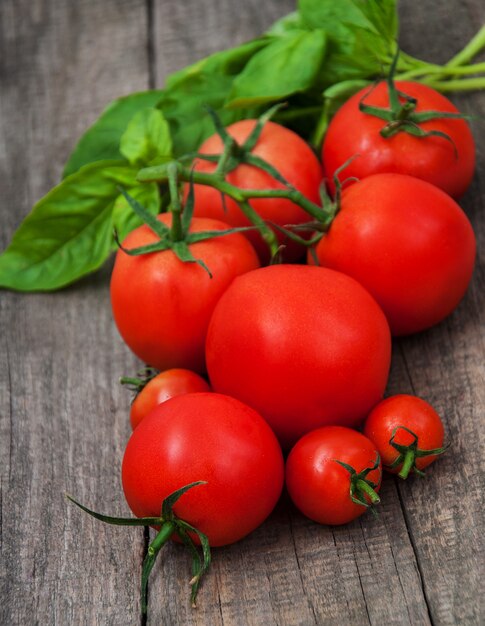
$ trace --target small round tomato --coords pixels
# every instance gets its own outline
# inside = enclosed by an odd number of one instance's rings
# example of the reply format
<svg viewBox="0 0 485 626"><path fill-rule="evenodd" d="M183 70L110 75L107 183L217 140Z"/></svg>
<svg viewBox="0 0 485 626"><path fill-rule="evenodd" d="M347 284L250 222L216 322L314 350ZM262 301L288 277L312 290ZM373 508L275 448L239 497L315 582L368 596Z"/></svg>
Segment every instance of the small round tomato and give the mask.
<svg viewBox="0 0 485 626"><path fill-rule="evenodd" d="M137 517L159 517L164 498L184 486L197 481L205 481L206 485L200 485L184 494L174 506L174 514L207 535L211 546L220 546L232 543L242 538L261 524L272 511L282 491L284 472L282 453L275 436L268 425L253 409L230 397L212 393L198 393L177 396L158 406L134 430L127 445L122 464L122 483L128 505Z"/></svg>
<svg viewBox="0 0 485 626"><path fill-rule="evenodd" d="M382 458L384 469L392 473L398 473L401 478L406 478L410 472L422 474L422 470L433 462L447 447L443 447L444 437L444 428L440 417L430 404L416 396L403 394L390 397L379 403L370 413L365 423L364 433L373 442Z"/></svg>
<svg viewBox="0 0 485 626"><path fill-rule="evenodd" d="M438 188L422 180L398 174L375 174L343 190L341 207L329 229L316 246L316 254L320 264L345 273L359 281L376 299L386 315L393 335L406 335L426 329L438 323L453 311L465 293L473 272L475 253L475 238L472 227L465 214L455 201ZM314 261L309 254L309 264Z"/></svg>
<svg viewBox="0 0 485 626"><path fill-rule="evenodd" d="M418 124L424 132L435 131L446 134L449 138L433 135L420 138L402 130L391 137L383 137L380 132L389 122L359 110L360 103L375 107L389 107L389 96L387 83L381 82L373 89L365 88L354 95L339 109L329 125L323 146L322 157L326 174L333 190L333 176L336 170L353 156L352 160L345 170L345 176L362 179L373 174L389 172L410 175L424 180L440 188L453 197L458 198L467 190L473 176L475 165L475 150L474 141L468 124L464 119L437 118ZM457 109L446 97L422 83L397 81L396 88L417 100L415 111L420 112L432 110L447 113L458 113Z"/></svg>
<svg viewBox="0 0 485 626"><path fill-rule="evenodd" d="M252 153L268 162L290 183L311 201L319 203L319 190L323 177L321 165L309 145L294 132L273 122L266 122ZM252 225L234 200L228 197L223 200L219 191L213 188L200 185L194 185L195 201L194 215L221 220L233 226L245 226ZM266 221L280 225L304 223L310 220L309 216L301 207L286 199L276 198L252 199L249 203ZM283 184L261 169L252 165L240 164L226 176L226 180L237 187L256 189L283 189ZM257 123L257 120L242 120L227 127L228 132L240 145L246 140ZM220 136L216 134L206 140L199 149L200 154L220 154L224 147ZM268 260L268 248L257 231L249 231L246 235L254 246L263 262ZM288 244L284 252L284 257L287 261L299 259L304 253L303 249L292 242L284 242ZM212 173L216 168L216 164L199 159L195 161L195 170ZM187 185L184 192L188 193Z"/></svg>
<svg viewBox="0 0 485 626"><path fill-rule="evenodd" d="M132 429L135 429L142 419L157 406L162 403L173 397L187 393L210 392L210 387L204 378L189 370L178 368L174 368L160 373L151 379L137 394L132 403L130 411L130 418Z"/></svg>
<svg viewBox="0 0 485 626"><path fill-rule="evenodd" d="M134 353L146 363L161 370L172 368L185 368L203 373L205 369L204 352L205 337L211 314L219 298L235 277L259 266L257 255L248 240L238 232L190 244L189 248L194 258L202 260L211 272L212 277L197 263L182 262L171 249L132 257L122 249L118 249L111 280L111 301L114 318L121 336ZM146 225L142 225L130 233L122 244L126 250L155 243L160 238ZM226 224L212 219L193 218L189 232L198 232L214 230L221 231L229 228ZM157 218L167 226L171 225L171 214L162 214Z"/></svg>
<svg viewBox="0 0 485 626"><path fill-rule="evenodd" d="M318 523L336 525L347 523L364 513L370 504L379 502L377 492L380 487L382 471L378 452L371 441L359 432L348 428L336 426L329 426L312 431L299 440L290 452L286 464L286 484L290 497L299 510L305 515Z"/></svg>
<svg viewBox="0 0 485 626"><path fill-rule="evenodd" d="M381 398L387 382L391 348L389 328L384 315L375 301L361 285L348 276L325 268L296 265L274 265L250 272L236 279L221 298L213 313L207 335L206 354L209 377L214 390L237 398L255 408L270 424L284 448L290 448L304 433L324 425L335 424L357 426Z"/></svg>

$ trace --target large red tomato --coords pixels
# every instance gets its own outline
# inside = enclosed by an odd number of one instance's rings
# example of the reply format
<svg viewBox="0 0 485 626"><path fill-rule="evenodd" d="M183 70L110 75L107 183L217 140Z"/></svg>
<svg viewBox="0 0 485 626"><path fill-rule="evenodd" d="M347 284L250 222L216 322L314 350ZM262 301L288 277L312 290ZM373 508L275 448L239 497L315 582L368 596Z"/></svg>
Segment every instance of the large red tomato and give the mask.
<svg viewBox="0 0 485 626"><path fill-rule="evenodd" d="M301 512L312 520L323 524L338 525L347 523L364 513L372 501L379 501L376 493L380 488L382 469L377 449L369 439L355 430L337 426L329 426L312 431L299 440L289 454L286 465L286 485L291 499Z"/></svg>
<svg viewBox="0 0 485 626"><path fill-rule="evenodd" d="M309 146L294 132L270 121L265 124L252 153L270 163L289 182L311 201L319 203L319 188L322 182L323 174L319 161ZM233 226L245 226L251 224L235 201L226 196L223 204L220 192L213 188L196 184L194 215L219 219ZM289 200L275 198L271 199L254 199L250 201L251 206L266 220L281 225L308 222L311 218L303 209ZM241 188L264 189L276 189L285 187L267 173L253 165L241 164L227 175L227 181ZM242 120L226 128L228 132L240 144L246 140L256 124L256 120ZM207 139L200 148L199 152L209 154L220 154L223 149L223 142L217 134ZM257 232L248 232L246 236L253 244L262 260L268 260L268 248ZM290 242L285 253L285 260L294 260L302 256L303 250ZM213 172L216 167L215 163L199 160L195 161L195 170L203 172Z"/></svg>
<svg viewBox="0 0 485 626"><path fill-rule="evenodd" d="M389 122L359 110L359 102L376 107L389 107L389 98L387 84L381 81L374 89L365 88L354 95L341 107L329 125L323 146L322 157L325 171L331 186L334 172L350 158L354 157L341 176L363 178L373 174L389 172L410 175L425 180L442 189L452 196L458 198L465 192L472 179L475 165L475 146L468 123L462 119L432 119L419 125L424 132L437 131L447 134L451 141L439 136L417 137L405 132L399 132L392 137L384 138L379 132ZM431 88L420 83L398 81L395 88L417 99L416 112L431 110L458 113L456 107L445 97Z"/></svg>
<svg viewBox="0 0 485 626"><path fill-rule="evenodd" d="M388 319L393 335L404 335L423 330L437 323L453 311L465 293L473 271L475 252L475 237L468 219L456 202L441 190L426 182L412 177L396 174L377 174L352 185L343 192L340 210L330 228L316 247L317 256L321 265L341 271L353 277L366 287L381 306Z"/></svg>
<svg viewBox="0 0 485 626"><path fill-rule="evenodd" d="M181 497L174 507L174 514L207 535L211 546L226 545L242 538L262 523L271 512L279 497L283 486L284 467L282 453L275 436L267 424L253 409L230 397L209 393L179 395L158 406L135 429L127 445L122 464L122 482L127 501L134 514L139 517L160 516L162 500L173 492L192 482L203 481L207 483L193 488Z"/></svg>
<svg viewBox="0 0 485 626"><path fill-rule="evenodd" d="M306 432L323 425L337 424L355 426L361 422L369 411L381 398L387 381L391 348L389 328L381 309L367 291L352 278L325 268L296 265L275 265L253 271L236 279L222 297L214 310L207 336L206 353L208 372L214 390L237 398L256 409L268 422L286 449Z"/></svg>
<svg viewBox="0 0 485 626"><path fill-rule="evenodd" d="M242 234L237 233L206 240L189 245L194 258L203 260L211 272L213 278L197 263L184 263L170 250L131 257L121 249L117 253L111 280L111 301L114 318L121 336L136 355L145 362L161 370L177 367L190 369L199 372L205 372L204 350L205 336L212 311L219 298L235 277L260 265L253 248ZM128 235L122 246L129 249L157 242L158 238L148 226L142 225ZM216 220L199 218L192 221L191 232L214 230L226 230L229 226ZM168 226L171 222L171 215L163 214L157 218Z"/></svg>

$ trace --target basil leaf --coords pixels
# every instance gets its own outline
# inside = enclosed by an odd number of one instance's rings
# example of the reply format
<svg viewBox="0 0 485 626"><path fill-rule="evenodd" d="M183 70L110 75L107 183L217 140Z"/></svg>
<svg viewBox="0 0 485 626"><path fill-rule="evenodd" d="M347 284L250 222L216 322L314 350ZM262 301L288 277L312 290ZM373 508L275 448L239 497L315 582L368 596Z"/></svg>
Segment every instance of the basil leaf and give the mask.
<svg viewBox="0 0 485 626"><path fill-rule="evenodd" d="M271 26L267 32L268 35L275 36L284 36L288 33L297 30L308 30L308 26L303 21L299 13L295 11L279 19Z"/></svg>
<svg viewBox="0 0 485 626"><path fill-rule="evenodd" d="M298 5L300 18L309 27L323 29L338 39L347 36L348 32L345 27L349 26L375 33L389 40L397 38L397 17L396 0L337 0L300 0Z"/></svg>
<svg viewBox="0 0 485 626"><path fill-rule="evenodd" d="M325 56L326 46L326 35L322 29L312 31L298 31L290 32L284 37L277 38L270 44L253 56L240 75L235 78L229 98L229 106L234 107L259 105L274 101L283 99L293 94L304 91L312 87L316 78L321 71Z"/></svg>
<svg viewBox="0 0 485 626"><path fill-rule="evenodd" d="M160 110L153 108L148 108L134 114L120 140L120 152L130 163L139 167L158 164L171 159L172 155L172 143L169 126Z"/></svg>
<svg viewBox="0 0 485 626"><path fill-rule="evenodd" d="M70 175L86 164L105 159L122 159L119 147L121 137L133 115L142 109L156 105L160 98L163 91L157 90L135 93L115 100L107 107L96 122L82 136L64 168L63 177Z"/></svg>
<svg viewBox="0 0 485 626"><path fill-rule="evenodd" d="M98 161L83 167L77 172L65 179L38 202L20 226L7 249L0 257L0 286L22 291L47 291L60 288L99 268L114 247L113 230L115 224L122 236L136 224L129 208L119 198L119 185L126 187L132 195L142 194L145 207L153 213L158 212L159 194L156 185L142 187L136 183L137 168L127 165L123 161Z"/></svg>
<svg viewBox="0 0 485 626"><path fill-rule="evenodd" d="M228 125L241 119L257 115L259 110L252 109L233 111L223 108L231 90L235 78L242 70L251 57L268 43L269 39L262 38L242 45L234 49L217 53L201 61L170 76L158 106L169 123L173 142L174 153L176 157L196 150L205 139L214 133L214 127L209 115L205 114L204 107L208 105L218 113L224 125Z"/></svg>

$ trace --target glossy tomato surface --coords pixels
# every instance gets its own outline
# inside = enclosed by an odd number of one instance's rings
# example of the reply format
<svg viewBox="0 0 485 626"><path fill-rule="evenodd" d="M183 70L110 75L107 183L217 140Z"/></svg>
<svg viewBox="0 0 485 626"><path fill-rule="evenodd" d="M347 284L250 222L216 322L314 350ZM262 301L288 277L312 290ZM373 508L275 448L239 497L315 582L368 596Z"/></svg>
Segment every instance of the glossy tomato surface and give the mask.
<svg viewBox="0 0 485 626"><path fill-rule="evenodd" d="M352 278L326 268L295 265L274 265L248 273L236 279L215 308L208 331L206 353L209 377L214 390L238 398L260 412L274 430L284 448L289 448L302 435L319 426L331 424L358 425L381 398L387 381L391 349L389 328L381 309L367 291Z"/></svg>
<svg viewBox="0 0 485 626"><path fill-rule="evenodd" d="M146 363L161 370L172 368L185 368L199 372L205 372L204 347L207 328L213 309L219 298L235 277L259 266L257 255L247 239L237 233L191 244L190 249L195 259L202 259L211 271L212 277L198 264L181 262L171 250L136 256L130 256L120 249L117 253L111 280L111 301L114 318L121 336L134 353ZM122 245L129 249L156 242L158 238L148 226L144 225L129 233ZM226 230L229 226L219 221L203 218L192 219L191 233L209 230ZM157 218L168 226L171 222L170 214L163 214Z"/></svg>
<svg viewBox="0 0 485 626"><path fill-rule="evenodd" d="M219 394L199 393L177 396L158 406L135 429L127 445L122 466L122 482L128 505L137 517L160 515L162 500L176 490L194 481L206 481L208 484L195 487L181 497L174 507L175 514L207 535L212 546L226 545L242 538L262 523L271 512L281 493L284 475L284 467L282 453L275 436L267 424L254 410L234 399Z"/></svg>
<svg viewBox="0 0 485 626"><path fill-rule="evenodd" d="M399 456L399 452L391 445L390 441L395 430L395 443L399 445L408 446L413 443L415 439L406 429L412 431L417 437L417 447L421 450L432 450L444 447L444 430L441 418L432 406L424 400L416 396L401 394L387 398L378 404L370 413L365 423L364 434L373 441L381 456L384 468L392 473L398 473L401 469L402 463L393 468L389 468ZM436 455L431 455L416 458L416 467L421 470L428 466L436 459Z"/></svg>
<svg viewBox="0 0 485 626"><path fill-rule="evenodd" d="M310 200L319 204L319 188L323 178L321 165L310 147L296 133L270 121L265 125L252 153L270 163L289 182ZM251 224L235 201L226 196L223 204L220 192L210 187L195 185L195 206L194 215L218 219L234 226L246 226ZM252 199L249 204L266 220L281 225L301 223L310 221L309 215L297 205L287 199ZM284 186L267 173L253 165L241 164L228 174L227 181L240 188L265 189L283 188ZM243 120L228 127L227 131L241 144L246 140L256 124L256 120ZM204 142L198 152L209 154L220 154L223 148L222 141L218 135L213 135ZM262 260L268 261L268 248L256 231L245 234L255 247ZM304 250L290 242L285 253L285 260L294 260L304 255ZM213 172L217 164L198 160L195 164L195 170L203 172Z"/></svg>
<svg viewBox="0 0 485 626"><path fill-rule="evenodd" d="M322 157L326 174L333 190L332 180L334 172L350 158L355 157L341 174L341 178L354 177L361 179L377 173L396 173L410 175L424 180L440 188L453 197L458 198L466 191L472 179L475 166L475 150L474 141L468 123L462 119L433 119L419 125L426 132L433 130L447 134L451 140L438 136L417 137L403 131L389 138L382 137L380 131L388 122L359 110L359 103L363 100L368 106L389 107L388 85L382 81L373 89L365 88L354 95L342 106L331 121L323 144ZM416 82L397 81L396 88L417 99L416 112L430 110L457 113L457 109L446 97L427 86Z"/></svg>
<svg viewBox="0 0 485 626"><path fill-rule="evenodd" d="M464 295L472 275L475 256L475 237L469 220L456 202L441 190L424 181L400 174L379 174L364 179L344 190L340 210L330 228L316 247L316 253L320 264L345 273L359 281L377 300L387 317L393 335L405 335L426 329L439 322L452 312Z"/></svg>
<svg viewBox="0 0 485 626"><path fill-rule="evenodd" d="M206 380L199 375L189 370L178 368L174 368L160 373L150 380L135 397L131 405L130 414L130 420L133 430L137 426L146 415L157 406L162 403L175 396L188 393L209 392L210 388Z"/></svg>
<svg viewBox="0 0 485 626"><path fill-rule="evenodd" d="M367 507L352 501L350 494L351 476L348 470L336 461L341 461L352 467L358 473L374 465L377 459L377 450L369 439L355 430L336 426L329 426L312 431L299 440L289 454L286 464L286 485L292 501L302 513L314 521L324 524L337 525L349 522L365 512ZM373 490L379 491L382 472L380 464L376 469L369 472L366 478L377 486Z"/></svg>

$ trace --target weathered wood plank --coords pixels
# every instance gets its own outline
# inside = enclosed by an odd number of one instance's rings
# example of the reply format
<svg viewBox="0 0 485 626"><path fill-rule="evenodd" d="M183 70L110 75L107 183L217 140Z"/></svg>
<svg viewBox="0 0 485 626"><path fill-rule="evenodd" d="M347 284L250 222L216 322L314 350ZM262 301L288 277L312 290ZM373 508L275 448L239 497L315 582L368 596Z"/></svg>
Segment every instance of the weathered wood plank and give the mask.
<svg viewBox="0 0 485 626"><path fill-rule="evenodd" d="M0 574L0 624L133 624L139 620L137 585L144 541L142 531L136 530L128 537L88 518L65 501L66 490L85 502L102 509L116 511L120 502L119 465L129 430L126 418L128 399L116 382L118 376L134 367L134 360L118 339L110 318L106 271L91 280L54 295L20 295L2 292L0 296L1 335L0 388L1 555ZM48 0L32 2L5 0L0 5L0 168L2 199L2 250L30 206L59 179L63 163L82 130L96 118L102 108L114 97L148 87L145 2L83 0L75 3Z"/></svg>
<svg viewBox="0 0 485 626"><path fill-rule="evenodd" d="M409 531L418 561L426 600L434 624L483 624L485 608L481 591L485 560L483 536L483 479L485 467L482 452L484 446L483 419L485 412L485 272L483 257L485 242L485 197L483 173L485 169L484 131L481 122L472 121L478 151L475 181L461 203L470 218L477 237L478 252L475 273L468 293L454 314L439 326L423 334L400 341L397 348L392 384L393 389L417 394L432 403L443 417L452 448L429 472L425 480L412 479L398 486ZM426 55L430 61L443 62L458 50L485 22L485 7L483 3L454 1L440 4L428 0L403 9L403 46L411 53ZM485 116L485 100L482 93L452 98L463 111L479 119ZM425 50L421 43L424 39L427 43Z"/></svg>

